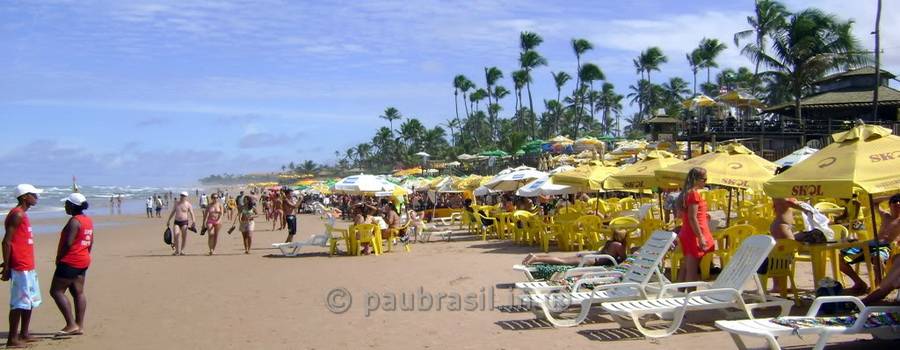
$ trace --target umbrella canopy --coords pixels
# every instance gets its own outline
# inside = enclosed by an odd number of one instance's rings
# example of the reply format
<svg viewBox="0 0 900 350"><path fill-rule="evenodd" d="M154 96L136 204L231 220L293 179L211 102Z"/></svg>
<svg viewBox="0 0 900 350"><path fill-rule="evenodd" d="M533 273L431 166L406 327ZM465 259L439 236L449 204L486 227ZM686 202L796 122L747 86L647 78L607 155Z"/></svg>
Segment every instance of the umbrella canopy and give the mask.
<svg viewBox="0 0 900 350"><path fill-rule="evenodd" d="M575 168L574 166L566 165L562 165L549 171L551 175L567 171L574 170Z"/></svg>
<svg viewBox="0 0 900 350"><path fill-rule="evenodd" d="M765 182L773 176L777 165L756 155L750 150L738 143L731 143L719 147L716 152L710 153L654 171L660 186L669 188L680 187L691 168L700 167L707 169L707 184L746 189L760 190Z"/></svg>
<svg viewBox="0 0 900 350"><path fill-rule="evenodd" d="M496 192L484 186L480 186L473 191L474 196L484 196Z"/></svg>
<svg viewBox="0 0 900 350"><path fill-rule="evenodd" d="M477 159L477 156L472 155L468 154L462 154L458 156L457 155L457 159L462 161L466 161L470 160Z"/></svg>
<svg viewBox="0 0 900 350"><path fill-rule="evenodd" d="M447 163L446 166L449 167L453 167L460 166L461 164L461 163L457 161L452 161L454 162Z"/></svg>
<svg viewBox="0 0 900 350"><path fill-rule="evenodd" d="M607 190L635 190L650 189L660 187L656 177L655 171L676 164L683 162L670 152L655 150L647 153L644 159L612 175L605 181L604 186Z"/></svg>
<svg viewBox="0 0 900 350"><path fill-rule="evenodd" d="M425 157L430 157L430 154L427 153L423 151L421 152L419 152L414 155L418 156Z"/></svg>
<svg viewBox="0 0 900 350"><path fill-rule="evenodd" d="M854 188L860 188L870 194L880 194L900 191L900 174L897 170L900 165L900 137L893 135L890 129L872 125L859 125L848 131L832 134L834 142L764 184L766 193L775 198L798 196L850 198Z"/></svg>
<svg viewBox="0 0 900 350"><path fill-rule="evenodd" d="M555 184L575 187L578 191L598 191L603 189L602 185L606 178L620 170L618 168L599 165L585 165L571 170L558 173L551 176Z"/></svg>
<svg viewBox="0 0 900 350"><path fill-rule="evenodd" d="M494 191L514 191L516 190L530 181L537 178L546 177L545 173L529 168L530 169L516 170L503 175L498 175L485 184L484 186Z"/></svg>
<svg viewBox="0 0 900 350"><path fill-rule="evenodd" d="M766 105L754 97L750 95L736 90L733 90L719 96L715 99L730 105L741 107L747 107L762 108Z"/></svg>
<svg viewBox="0 0 900 350"><path fill-rule="evenodd" d="M573 143L574 141L564 136L560 135L550 139L548 142L553 143Z"/></svg>
<svg viewBox="0 0 900 350"><path fill-rule="evenodd" d="M554 184L552 179L548 176L547 176L533 180L516 191L516 195L523 197L534 197L542 195L557 195L568 194L577 192L574 187Z"/></svg>
<svg viewBox="0 0 900 350"><path fill-rule="evenodd" d="M334 192L360 195L371 194L382 192L392 192L397 186L373 175L368 175L362 174L345 177L333 185Z"/></svg>
<svg viewBox="0 0 900 350"><path fill-rule="evenodd" d="M456 187L462 190L470 190L468 191L474 190L482 185L482 181L483 177L478 175L471 175L467 177L462 179L456 182Z"/></svg>
<svg viewBox="0 0 900 350"><path fill-rule="evenodd" d="M478 155L484 156L491 157L505 157L510 155L506 152L501 150L493 150L489 151L482 152Z"/></svg>
<svg viewBox="0 0 900 350"><path fill-rule="evenodd" d="M696 107L707 107L716 105L716 101L708 96L700 94L690 99L688 99L682 102L683 106L688 109Z"/></svg>
<svg viewBox="0 0 900 350"><path fill-rule="evenodd" d="M818 151L818 149L808 147L804 147L774 162L779 166L792 166L810 157L810 156Z"/></svg>

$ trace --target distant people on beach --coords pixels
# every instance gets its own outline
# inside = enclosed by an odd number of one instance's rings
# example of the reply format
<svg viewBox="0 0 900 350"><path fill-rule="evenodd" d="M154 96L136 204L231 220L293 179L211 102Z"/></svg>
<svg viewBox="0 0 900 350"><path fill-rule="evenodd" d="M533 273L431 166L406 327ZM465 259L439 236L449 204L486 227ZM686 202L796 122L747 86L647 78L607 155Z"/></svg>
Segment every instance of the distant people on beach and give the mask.
<svg viewBox="0 0 900 350"><path fill-rule="evenodd" d="M9 328L7 336L7 348L24 347L30 342L37 341L35 337L31 336L29 329L32 311L42 303L41 294L35 267L34 248L34 237L28 216L26 212L38 202L39 196L43 191L29 184L21 184L16 186L15 193L18 204L10 210L5 219L5 233L2 243L3 262L0 274L0 281L11 281L10 288L10 299Z"/></svg>
<svg viewBox="0 0 900 350"><path fill-rule="evenodd" d="M155 213L157 218L161 218L161 214L164 204L162 199L161 196L154 196L156 197L154 205L155 207Z"/></svg>
<svg viewBox="0 0 900 350"><path fill-rule="evenodd" d="M257 212L255 208L255 202L252 197L242 196L243 204L239 206L239 213L236 218L236 220L239 224L240 232L241 232L244 249L245 254L249 254L252 244L252 235L255 228L255 222L254 220L257 215ZM229 231L230 233L234 228L234 223Z"/></svg>
<svg viewBox="0 0 900 350"><path fill-rule="evenodd" d="M154 201L152 197L148 197L146 201L145 202L146 210L146 214L147 218L152 218L153 216L154 205Z"/></svg>
<svg viewBox="0 0 900 350"><path fill-rule="evenodd" d="M205 210L209 204L209 200L206 194L202 192L199 198L199 205L202 210Z"/></svg>
<svg viewBox="0 0 900 350"><path fill-rule="evenodd" d="M175 204L171 213L166 223L166 227L171 227L174 218L174 227L172 231L173 244L175 251L172 255L184 255L184 249L186 245L187 229L194 226L195 219L193 209L188 199L188 192L181 192L179 200Z"/></svg>
<svg viewBox="0 0 900 350"><path fill-rule="evenodd" d="M84 334L84 322L87 300L85 294L85 283L86 273L91 263L91 253L94 240L92 219L83 212L90 207L84 195L77 193L73 193L65 199L65 211L71 217L61 231L56 260L56 269L51 284L50 293L63 316L66 326L56 334L62 336ZM72 296L75 306L73 314L72 306L66 295L67 290Z"/></svg>
<svg viewBox="0 0 900 350"><path fill-rule="evenodd" d="M285 188L283 192L284 198L282 202L282 206L284 215L284 223L288 230L288 234L285 243L289 243L292 242L297 230L297 223L296 212L299 205L298 198L294 197L297 193L292 193L289 189Z"/></svg>

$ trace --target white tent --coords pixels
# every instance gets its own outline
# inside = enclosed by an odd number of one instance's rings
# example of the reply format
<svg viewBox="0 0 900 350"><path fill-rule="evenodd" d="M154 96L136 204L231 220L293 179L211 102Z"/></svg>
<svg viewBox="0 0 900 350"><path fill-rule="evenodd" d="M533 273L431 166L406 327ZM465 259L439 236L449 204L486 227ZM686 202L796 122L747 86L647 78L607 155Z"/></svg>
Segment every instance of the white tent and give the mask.
<svg viewBox="0 0 900 350"><path fill-rule="evenodd" d="M559 185L553 183L549 176L544 176L546 177L536 179L530 182L516 191L516 195L523 197L535 197L541 195L557 195L568 194L577 192L571 186Z"/></svg>
<svg viewBox="0 0 900 350"><path fill-rule="evenodd" d="M810 156L818 151L818 149L808 147L804 147L774 162L780 167L787 166L791 166L796 164L810 157Z"/></svg>

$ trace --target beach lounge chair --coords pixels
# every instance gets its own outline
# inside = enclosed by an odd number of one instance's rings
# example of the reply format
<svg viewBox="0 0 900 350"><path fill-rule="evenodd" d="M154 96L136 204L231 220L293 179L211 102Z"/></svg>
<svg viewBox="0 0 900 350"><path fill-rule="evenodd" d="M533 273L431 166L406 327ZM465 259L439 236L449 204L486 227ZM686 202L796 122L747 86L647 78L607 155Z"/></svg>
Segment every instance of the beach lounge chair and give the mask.
<svg viewBox="0 0 900 350"><path fill-rule="evenodd" d="M303 241L299 241L287 243L274 243L272 246L279 249L283 256L293 257L298 255L301 248L307 246L315 246L328 247L331 237L330 235L311 235L309 239Z"/></svg>
<svg viewBox="0 0 900 350"><path fill-rule="evenodd" d="M623 327L627 327L632 323L645 336L651 338L661 338L675 333L680 326L687 311L736 308L745 312L748 318L753 318L752 309L776 306L780 307L780 316L789 313L792 301L766 296L756 272L774 246L776 241L771 237L763 235L754 235L744 241L714 282L693 282L673 283L662 286L656 299L605 303L601 306L613 316ZM672 321L666 329L652 330L641 324L641 317L656 314L667 318L671 315ZM695 286L699 289L683 296L667 297L667 292ZM752 278L757 287L757 295L743 295L745 282Z"/></svg>
<svg viewBox="0 0 900 350"><path fill-rule="evenodd" d="M594 266L584 267L586 263L602 259L607 260L612 262L612 267L618 266L615 258L606 254L586 254L581 256L581 260L577 267L567 270L561 278L567 278L592 272L601 272L609 270L611 266ZM535 278L533 274L537 268L535 265L528 266L520 264L513 265L513 270L523 272L528 280L525 282L520 282L516 284L517 288L528 289L542 288L552 285L550 282L543 281ZM520 284L523 283L531 283L532 282L535 284Z"/></svg>
<svg viewBox="0 0 900 350"><path fill-rule="evenodd" d="M744 350L746 346L740 336L757 337L764 338L772 350L781 349L776 337L795 335L799 336L816 335L818 339L813 349L818 350L824 349L830 336L840 334L854 334L869 333L879 339L900 339L900 325L897 320L900 315L900 306L864 306L860 299L850 296L829 296L817 298L811 306L806 316L791 316L774 318L716 321L715 325L724 331L729 332L738 348ZM860 313L852 316L817 317L821 306L828 303L854 303Z"/></svg>
<svg viewBox="0 0 900 350"><path fill-rule="evenodd" d="M535 294L521 296L520 300L526 305L530 305L538 317L542 316L556 327L569 327L577 325L584 321L595 304L624 300L647 299L649 288L657 289L668 283L659 269L660 263L677 235L673 232L657 231L649 238L644 246L637 253L634 260L625 272L611 271L591 273L580 278L571 292L553 293L545 293L540 289L532 289ZM572 306L581 306L578 316L573 319L558 319L554 315ZM580 286L588 283L594 284L592 292L578 291ZM609 278L621 275L621 282L609 283ZM655 286L651 283L652 276L657 276L659 282ZM542 313L537 313L538 307Z"/></svg>

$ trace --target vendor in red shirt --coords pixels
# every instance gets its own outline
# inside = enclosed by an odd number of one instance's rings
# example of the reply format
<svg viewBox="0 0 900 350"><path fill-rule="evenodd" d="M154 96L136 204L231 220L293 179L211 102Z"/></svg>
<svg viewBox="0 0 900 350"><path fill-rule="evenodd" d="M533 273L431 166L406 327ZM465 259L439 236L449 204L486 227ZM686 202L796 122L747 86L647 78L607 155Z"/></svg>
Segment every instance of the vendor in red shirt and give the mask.
<svg viewBox="0 0 900 350"><path fill-rule="evenodd" d="M6 344L7 348L23 347L29 342L38 341L30 335L29 328L32 311L42 303L38 277L35 269L34 246L34 237L27 213L28 209L37 204L39 196L43 191L29 184L16 185L15 194L18 204L10 210L5 220L5 234L2 241L3 264L0 273L0 280L11 281L10 298L9 329Z"/></svg>
<svg viewBox="0 0 900 350"><path fill-rule="evenodd" d="M50 293L61 312L66 323L65 327L56 334L61 335L74 335L83 334L86 303L84 288L86 273L91 262L91 251L93 244L93 226L91 218L83 213L89 207L85 197L79 193L73 193L64 200L66 213L71 216L61 233L56 260L56 270L51 284ZM71 292L75 305L74 317L71 309L71 305L65 294L67 290Z"/></svg>
<svg viewBox="0 0 900 350"><path fill-rule="evenodd" d="M678 235L679 243L683 252L683 258L678 278L678 282L687 282L699 280L699 263L704 255L714 250L714 241L708 225L707 204L698 191L706 186L707 174L705 168L695 167L690 170L681 191L676 201L676 208L682 220L682 227Z"/></svg>

